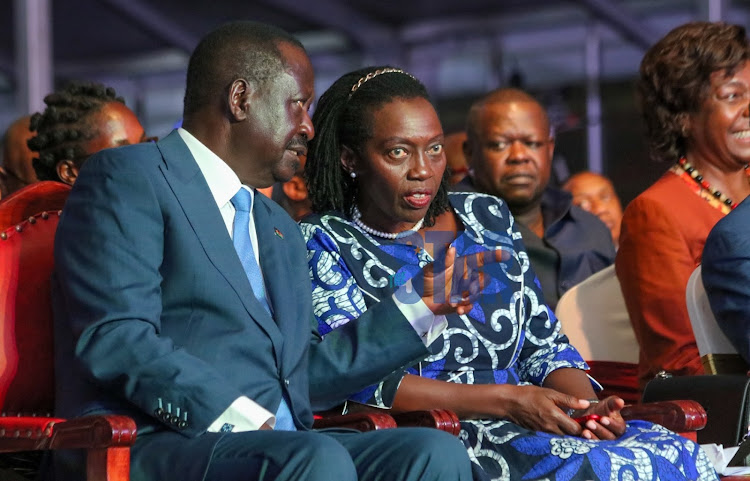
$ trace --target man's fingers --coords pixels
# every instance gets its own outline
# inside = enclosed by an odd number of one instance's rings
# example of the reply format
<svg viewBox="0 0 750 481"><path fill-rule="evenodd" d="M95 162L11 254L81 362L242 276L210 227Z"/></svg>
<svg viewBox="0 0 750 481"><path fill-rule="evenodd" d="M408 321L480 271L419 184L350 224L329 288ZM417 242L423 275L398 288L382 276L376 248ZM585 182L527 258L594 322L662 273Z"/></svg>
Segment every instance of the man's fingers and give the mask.
<svg viewBox="0 0 750 481"><path fill-rule="evenodd" d="M510 260L512 251L506 248L502 247L494 249L494 257L496 262L503 262L509 260Z"/></svg>
<svg viewBox="0 0 750 481"><path fill-rule="evenodd" d="M455 247L451 246L445 251L445 270L449 269L454 266L454 265L456 258L456 251Z"/></svg>

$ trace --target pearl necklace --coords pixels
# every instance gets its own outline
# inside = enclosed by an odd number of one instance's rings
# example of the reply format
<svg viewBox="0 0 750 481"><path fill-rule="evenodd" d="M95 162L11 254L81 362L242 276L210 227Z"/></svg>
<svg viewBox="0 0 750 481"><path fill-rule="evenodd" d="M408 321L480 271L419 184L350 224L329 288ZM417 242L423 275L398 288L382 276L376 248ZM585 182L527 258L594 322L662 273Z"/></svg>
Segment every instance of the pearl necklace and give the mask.
<svg viewBox="0 0 750 481"><path fill-rule="evenodd" d="M732 200L718 190L712 187L704 178L702 174L686 160L687 159L683 157L678 160L678 165L689 175L703 188L705 189L715 198L732 209L734 209L738 204L733 202Z"/></svg>
<svg viewBox="0 0 750 481"><path fill-rule="evenodd" d="M410 235L421 229L424 222L424 218L418 221L411 229L397 233L390 233L377 230L368 226L361 221L361 213L356 205L353 208L352 218L355 224L368 233L375 236L387 239L393 240L405 237Z"/></svg>

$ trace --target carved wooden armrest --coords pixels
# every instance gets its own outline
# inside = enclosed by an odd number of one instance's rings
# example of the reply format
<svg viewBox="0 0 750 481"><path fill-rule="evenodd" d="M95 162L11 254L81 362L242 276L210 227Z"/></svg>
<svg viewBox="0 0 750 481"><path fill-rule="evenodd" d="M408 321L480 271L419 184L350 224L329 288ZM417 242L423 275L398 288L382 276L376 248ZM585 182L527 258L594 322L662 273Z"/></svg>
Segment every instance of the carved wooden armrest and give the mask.
<svg viewBox="0 0 750 481"><path fill-rule="evenodd" d="M101 416L86 416L67 420L58 418L23 416L14 416L0 417L0 452L26 451L56 449L104 449L114 447L129 447L135 442L136 434L136 424L130 417L114 415L103 415Z"/></svg>
<svg viewBox="0 0 750 481"><path fill-rule="evenodd" d="M450 433L457 436L461 428L458 416L452 411L444 409L435 409L427 411L414 411L395 414L392 414L398 426L421 427L427 427L439 429Z"/></svg>
<svg viewBox="0 0 750 481"><path fill-rule="evenodd" d="M342 415L325 415L320 417L316 416L313 426L314 429L335 428L345 428L354 429L362 432L375 430L396 428L397 424L393 417L388 414L380 412L359 412L357 413Z"/></svg>
<svg viewBox="0 0 750 481"><path fill-rule="evenodd" d="M686 432L702 430L705 426L707 421L707 416L705 410L698 402L689 400L678 400L674 401L665 401L653 402L635 405L629 405L624 407L621 412L624 419L629 420L642 420L651 422L662 425L666 428L676 432Z"/></svg>

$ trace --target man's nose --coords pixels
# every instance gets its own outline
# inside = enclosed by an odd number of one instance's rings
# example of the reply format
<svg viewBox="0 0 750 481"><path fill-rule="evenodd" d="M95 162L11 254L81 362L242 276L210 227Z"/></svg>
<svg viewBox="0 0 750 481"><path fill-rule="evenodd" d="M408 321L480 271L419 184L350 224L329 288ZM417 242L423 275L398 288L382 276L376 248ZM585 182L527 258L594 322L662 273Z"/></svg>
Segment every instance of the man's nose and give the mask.
<svg viewBox="0 0 750 481"><path fill-rule="evenodd" d="M519 162L523 162L528 160L528 150L526 146L521 140L516 140L511 142L508 159L512 161Z"/></svg>
<svg viewBox="0 0 750 481"><path fill-rule="evenodd" d="M594 199L591 201L591 205L590 212L596 215L599 215L605 211L605 203L598 199Z"/></svg>
<svg viewBox="0 0 750 481"><path fill-rule="evenodd" d="M308 112L305 112L302 122L300 126L300 133L304 135L308 141L312 139L315 134L315 130L310 116Z"/></svg>

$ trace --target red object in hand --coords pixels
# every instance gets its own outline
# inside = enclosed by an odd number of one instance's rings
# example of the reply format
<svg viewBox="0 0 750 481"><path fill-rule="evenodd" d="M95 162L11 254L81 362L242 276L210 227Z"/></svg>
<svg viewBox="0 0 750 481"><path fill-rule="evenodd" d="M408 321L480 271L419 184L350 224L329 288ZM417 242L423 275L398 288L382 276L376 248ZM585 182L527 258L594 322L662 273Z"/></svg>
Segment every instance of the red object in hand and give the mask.
<svg viewBox="0 0 750 481"><path fill-rule="evenodd" d="M585 427L585 425L588 420L592 420L597 421L601 418L601 416L596 414L590 414L582 416L573 418L573 420L583 427Z"/></svg>

